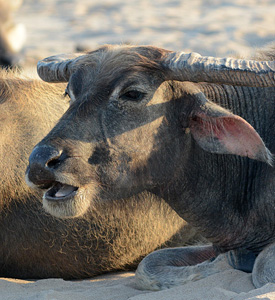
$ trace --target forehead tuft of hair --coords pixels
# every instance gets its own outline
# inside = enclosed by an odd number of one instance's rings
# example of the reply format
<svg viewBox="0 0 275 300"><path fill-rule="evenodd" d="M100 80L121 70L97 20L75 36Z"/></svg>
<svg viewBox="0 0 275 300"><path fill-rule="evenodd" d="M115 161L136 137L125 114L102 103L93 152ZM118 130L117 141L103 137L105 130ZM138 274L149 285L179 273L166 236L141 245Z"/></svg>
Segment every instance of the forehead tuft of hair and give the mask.
<svg viewBox="0 0 275 300"><path fill-rule="evenodd" d="M90 52L75 61L74 68L76 70L87 66L89 67L99 69L97 68L102 68L112 70L124 70L131 71L137 70L144 71L142 70L155 71L162 70L162 65L161 63L163 59L170 51L162 49L157 47L151 46L140 46L118 45L105 45L95 50Z"/></svg>

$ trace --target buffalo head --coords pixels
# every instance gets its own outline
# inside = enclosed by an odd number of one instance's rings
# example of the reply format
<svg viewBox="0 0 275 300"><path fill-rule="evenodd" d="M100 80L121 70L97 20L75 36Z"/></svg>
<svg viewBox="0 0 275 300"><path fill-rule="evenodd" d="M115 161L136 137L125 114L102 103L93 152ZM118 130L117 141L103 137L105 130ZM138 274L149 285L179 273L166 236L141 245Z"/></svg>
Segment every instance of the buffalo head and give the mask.
<svg viewBox="0 0 275 300"><path fill-rule="evenodd" d="M104 46L93 52L70 56L61 55L48 58L38 63L38 72L42 79L51 82L68 82L66 93L70 99L70 107L52 130L34 149L30 156L26 177L30 186L45 190L43 201L45 209L52 214L59 217L72 217L81 215L96 201L108 201L112 199L119 199L148 190L157 192L174 184L176 178L181 178L184 186L184 176L188 176L187 166L192 162L192 153L196 147L205 152L217 154L232 154L266 162L271 164L271 154L254 128L243 119L209 100L194 82L213 82L224 84L270 86L274 85L274 73L269 62L261 62L203 57L197 54L175 53L154 47L116 46Z"/></svg>

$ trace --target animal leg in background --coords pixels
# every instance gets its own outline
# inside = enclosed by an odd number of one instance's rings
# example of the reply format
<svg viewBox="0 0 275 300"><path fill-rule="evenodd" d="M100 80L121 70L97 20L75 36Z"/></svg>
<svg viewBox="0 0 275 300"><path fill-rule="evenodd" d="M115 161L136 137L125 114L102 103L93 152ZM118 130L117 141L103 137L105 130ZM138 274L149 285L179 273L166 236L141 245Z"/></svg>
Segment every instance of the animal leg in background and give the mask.
<svg viewBox="0 0 275 300"><path fill-rule="evenodd" d="M252 272L252 271L256 257L257 257L256 254L251 251L243 249L239 249L235 250L232 250L226 253L227 259L228 259L228 263L235 269L240 270L246 272Z"/></svg>

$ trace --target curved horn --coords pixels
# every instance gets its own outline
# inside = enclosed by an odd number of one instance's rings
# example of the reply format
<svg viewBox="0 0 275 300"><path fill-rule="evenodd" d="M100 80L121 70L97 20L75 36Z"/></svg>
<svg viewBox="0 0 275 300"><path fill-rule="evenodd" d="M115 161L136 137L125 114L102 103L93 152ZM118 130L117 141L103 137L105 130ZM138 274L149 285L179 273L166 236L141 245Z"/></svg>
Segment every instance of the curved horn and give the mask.
<svg viewBox="0 0 275 300"><path fill-rule="evenodd" d="M74 64L79 56L83 55L83 53L78 53L74 54L62 54L46 58L38 62L37 67L37 71L42 80L49 82L66 82L69 80L70 76L72 73Z"/></svg>
<svg viewBox="0 0 275 300"><path fill-rule="evenodd" d="M207 82L223 84L248 86L263 87L275 87L275 61L258 61L227 58L204 57L196 53L173 52L175 53L169 53L164 63L169 69L171 71L169 80L170 79L182 81L203 82Z"/></svg>

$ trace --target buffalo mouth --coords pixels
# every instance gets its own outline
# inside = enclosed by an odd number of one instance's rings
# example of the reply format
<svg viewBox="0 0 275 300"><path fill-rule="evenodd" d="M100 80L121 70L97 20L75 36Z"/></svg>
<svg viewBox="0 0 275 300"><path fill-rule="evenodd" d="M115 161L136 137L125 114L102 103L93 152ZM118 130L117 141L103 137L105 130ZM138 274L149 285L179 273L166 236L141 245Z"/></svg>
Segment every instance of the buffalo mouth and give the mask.
<svg viewBox="0 0 275 300"><path fill-rule="evenodd" d="M64 184L59 182L55 182L52 187L45 192L44 197L46 200L51 201L65 201L73 198L77 194L78 188L78 187L66 184Z"/></svg>

